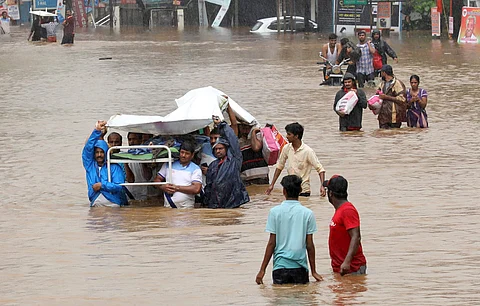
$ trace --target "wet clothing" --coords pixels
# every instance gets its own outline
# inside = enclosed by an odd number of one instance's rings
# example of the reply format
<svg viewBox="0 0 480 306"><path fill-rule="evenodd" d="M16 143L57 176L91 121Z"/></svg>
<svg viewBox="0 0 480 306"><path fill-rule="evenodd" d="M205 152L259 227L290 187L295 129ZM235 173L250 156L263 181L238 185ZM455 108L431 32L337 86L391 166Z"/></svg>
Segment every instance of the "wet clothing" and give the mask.
<svg viewBox="0 0 480 306"><path fill-rule="evenodd" d="M373 67L373 56L370 52L369 45L368 43L360 44L360 43L356 45L361 51L361 56L357 63L357 74L362 73L360 74L368 75L374 72Z"/></svg>
<svg viewBox="0 0 480 306"><path fill-rule="evenodd" d="M339 55L337 59L337 63L339 63L345 59L351 58L349 59L354 63L348 65L347 68L346 72L350 73L355 76L356 76L356 60L357 62L361 55L361 52L359 48L357 48L357 46L351 42L347 42L347 43L340 51ZM353 48L349 55L348 53L347 55L347 47Z"/></svg>
<svg viewBox="0 0 480 306"><path fill-rule="evenodd" d="M357 89L358 102L350 113L349 115L339 116L339 131L347 131L360 130L362 127L363 109L367 108L367 100L365 92L361 89ZM342 88L336 94L333 106L333 110L335 111L338 101L349 91L343 88Z"/></svg>
<svg viewBox="0 0 480 306"><path fill-rule="evenodd" d="M332 53L330 46L327 46L327 55L326 53L327 58L330 63L335 64L336 61L338 56L337 44L336 42L334 50Z"/></svg>
<svg viewBox="0 0 480 306"><path fill-rule="evenodd" d="M302 193L310 193L310 173L313 167L319 174L322 172L326 172L322 165L319 161L315 153L309 146L302 142L301 146L295 151L291 143L286 144L281 152L280 156L277 162L276 167L277 169L282 170L284 169L287 159L288 159L288 166L287 171L289 175L294 174L302 178Z"/></svg>
<svg viewBox="0 0 480 306"><path fill-rule="evenodd" d="M407 126L411 127L428 128L428 117L425 109L421 107L419 102L413 102L407 110ZM419 99L426 97L428 97L427 90L420 88L418 88L418 93L417 95ZM408 89L406 95L407 102L410 102L412 98L410 91L412 89Z"/></svg>
<svg viewBox="0 0 480 306"><path fill-rule="evenodd" d="M125 176L121 167L116 164L111 164L111 182L108 182L108 171L106 162L106 158L108 150L108 144L104 141L98 139L102 132L95 129L88 139L83 149L82 156L83 165L86 172L86 178L88 189L88 195L90 202L90 206L94 206L94 203L99 196L102 195L109 201L114 204L123 205L127 205L127 199L125 195L124 188L120 184L125 182ZM99 167L94 155L95 149L96 147L101 148L105 154L105 160L103 166ZM102 184L100 191L94 191L92 187L94 184L99 182Z"/></svg>
<svg viewBox="0 0 480 306"><path fill-rule="evenodd" d="M195 182L202 184L202 173L200 167L191 161L187 166L183 166L180 161L176 161L172 163L172 177L168 178L169 174L168 163L164 163L158 174L167 181L169 181L173 184L179 186L191 186ZM178 191L171 195L171 199L177 208L193 208L195 201L195 195L191 194L183 193ZM164 207L171 207L171 205L165 196Z"/></svg>
<svg viewBox="0 0 480 306"><path fill-rule="evenodd" d="M31 33L33 33L31 39L33 41L40 41L42 36L42 31L46 31L41 27L40 21L37 19L32 20Z"/></svg>
<svg viewBox="0 0 480 306"><path fill-rule="evenodd" d="M273 284L305 284L309 282L309 271L302 267L303 268L285 269L278 269L273 271L272 274Z"/></svg>
<svg viewBox="0 0 480 306"><path fill-rule="evenodd" d="M240 177L240 173L242 164L242 155L237 137L231 127L224 122L219 124L218 129L221 136L218 141L227 145L227 154L223 160L216 159L209 165L206 177L206 182L204 200L204 204L211 208L235 208L250 201L250 199L245 187Z"/></svg>
<svg viewBox="0 0 480 306"><path fill-rule="evenodd" d="M382 63L383 65L387 64L387 55L391 57L392 59L397 58L397 56L395 52L389 45L389 44L380 37L378 40L373 39L373 34L377 33L380 34L380 31L376 30L375 29L372 33L372 41L371 41L378 53L381 55L382 59Z"/></svg>
<svg viewBox="0 0 480 306"><path fill-rule="evenodd" d="M67 17L64 22L64 33L62 41L61 45L62 44L73 44L74 42L74 34L75 22L74 17L70 15L70 16Z"/></svg>
<svg viewBox="0 0 480 306"><path fill-rule="evenodd" d="M331 260L331 264L334 272L340 272L340 267L345 259L349 249L351 238L348 232L349 229L360 227L360 219L357 211L351 202L346 202L336 210L330 224L329 245L329 249ZM362 266L366 266L366 259L363 253L361 242L357 251L354 255L351 262L350 269L351 273L358 271Z"/></svg>
<svg viewBox="0 0 480 306"><path fill-rule="evenodd" d="M406 121L406 88L404 84L399 80L394 77L390 82L382 81L378 88L378 89L388 96L395 97L395 102L384 99L378 115L379 124L380 128L396 128L401 126L401 123Z"/></svg>
<svg viewBox="0 0 480 306"><path fill-rule="evenodd" d="M144 168L144 164L140 163L129 163L128 166L134 176L134 182L136 183L149 182L151 179L151 170L147 171L148 170ZM130 192L133 196L135 200L146 200L149 186L145 185L138 185L136 186L128 186L126 187Z"/></svg>
<svg viewBox="0 0 480 306"><path fill-rule="evenodd" d="M46 29L47 35L47 41L50 37L54 37L56 42L56 29L58 25L58 22L50 22L41 25L42 28ZM48 40L51 41L52 39Z"/></svg>
<svg viewBox="0 0 480 306"><path fill-rule="evenodd" d="M269 184L269 177L268 179L269 170L268 165L263 156L262 151L255 152L252 148L250 139L246 139L240 138L239 142L243 160L241 170L241 176L242 180L246 185L255 184ZM251 137L256 137L261 136L261 132L260 135L251 135Z"/></svg>
<svg viewBox="0 0 480 306"><path fill-rule="evenodd" d="M269 213L266 228L266 232L276 235L276 245L274 250L273 271L280 269L292 269L303 268L308 270L306 248L306 236L317 232L315 217L312 211L302 205L299 201L293 200L285 200L279 205L272 208Z"/></svg>
<svg viewBox="0 0 480 306"><path fill-rule="evenodd" d="M357 63L356 63L358 87L363 88L366 81L369 81L374 79L373 56L370 51L368 42L363 44L357 44L357 46L361 51L361 56Z"/></svg>

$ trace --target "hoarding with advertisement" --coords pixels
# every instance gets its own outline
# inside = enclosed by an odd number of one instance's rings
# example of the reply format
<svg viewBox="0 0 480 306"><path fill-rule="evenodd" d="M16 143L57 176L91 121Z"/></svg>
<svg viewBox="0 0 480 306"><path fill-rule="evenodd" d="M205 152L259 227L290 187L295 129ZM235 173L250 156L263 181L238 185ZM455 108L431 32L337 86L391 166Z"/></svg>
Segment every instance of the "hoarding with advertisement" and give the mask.
<svg viewBox="0 0 480 306"><path fill-rule="evenodd" d="M16 5L8 5L8 14L12 20L18 20L20 19L20 15L19 8L18 4L14 4Z"/></svg>
<svg viewBox="0 0 480 306"><path fill-rule="evenodd" d="M57 1L55 0L34 0L33 3L33 8L34 10L41 9L56 9L57 7Z"/></svg>
<svg viewBox="0 0 480 306"><path fill-rule="evenodd" d="M432 7L431 10L431 20L432 32L432 36L439 36L441 35L441 31L440 14L437 10L437 7Z"/></svg>
<svg viewBox="0 0 480 306"><path fill-rule="evenodd" d="M391 27L391 3L389 2L378 2L377 9L377 28L380 29L390 29Z"/></svg>
<svg viewBox="0 0 480 306"><path fill-rule="evenodd" d="M480 19L480 8L476 7L462 7L462 16L460 29L458 37L458 43L479 43L477 36L480 36L480 27L479 23Z"/></svg>
<svg viewBox="0 0 480 306"><path fill-rule="evenodd" d="M73 0L72 3L75 21L75 26L78 27L86 27L87 25L87 18L84 5L84 0Z"/></svg>

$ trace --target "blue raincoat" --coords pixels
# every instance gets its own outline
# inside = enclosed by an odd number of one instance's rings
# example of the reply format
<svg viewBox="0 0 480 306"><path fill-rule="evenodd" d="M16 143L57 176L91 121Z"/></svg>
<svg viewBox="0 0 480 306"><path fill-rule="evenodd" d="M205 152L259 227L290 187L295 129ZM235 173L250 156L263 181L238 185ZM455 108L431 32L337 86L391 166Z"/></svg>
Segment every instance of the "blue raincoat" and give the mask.
<svg viewBox="0 0 480 306"><path fill-rule="evenodd" d="M108 149L108 144L103 140L97 140L101 134L102 131L94 130L87 141L83 149L82 155L83 165L86 171L86 178L88 189L88 195L91 207L94 202L101 193L108 201L120 205L124 205L128 204L124 189L120 184L125 182L125 174L121 167L117 164L111 164L111 174L112 182L108 182L108 172L106 160ZM94 157L94 152L96 147L101 148L105 153L105 161L103 165L100 169ZM99 182L102 184L100 191L94 191L92 187L94 184Z"/></svg>
<svg viewBox="0 0 480 306"><path fill-rule="evenodd" d="M226 157L223 161L216 159L209 165L206 177L205 195L204 202L209 208L235 208L250 201L249 196L243 183L240 176L241 168L243 159L238 140L232 128L223 122L218 126L219 132L221 137L216 141L227 146L227 153Z"/></svg>

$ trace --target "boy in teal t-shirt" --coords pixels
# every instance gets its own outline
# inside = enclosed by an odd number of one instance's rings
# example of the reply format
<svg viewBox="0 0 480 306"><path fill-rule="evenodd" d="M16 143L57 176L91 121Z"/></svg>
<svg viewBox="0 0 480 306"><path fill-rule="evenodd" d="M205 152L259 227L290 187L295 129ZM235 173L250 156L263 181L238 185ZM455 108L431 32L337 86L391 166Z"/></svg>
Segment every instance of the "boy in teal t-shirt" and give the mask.
<svg viewBox="0 0 480 306"><path fill-rule="evenodd" d="M317 281L321 281L322 277L316 272L315 259L315 247L313 241L313 233L317 231L315 219L313 212L309 209L305 207L298 201L298 197L302 189L301 187L302 179L295 175L289 175L282 178L283 193L286 200L279 205L271 209L268 217L266 229L270 234L261 268L256 277L257 284L263 284L263 279L266 268L273 254L274 257L273 270L272 276L274 284L304 284L309 282L307 260L307 254L312 275Z"/></svg>

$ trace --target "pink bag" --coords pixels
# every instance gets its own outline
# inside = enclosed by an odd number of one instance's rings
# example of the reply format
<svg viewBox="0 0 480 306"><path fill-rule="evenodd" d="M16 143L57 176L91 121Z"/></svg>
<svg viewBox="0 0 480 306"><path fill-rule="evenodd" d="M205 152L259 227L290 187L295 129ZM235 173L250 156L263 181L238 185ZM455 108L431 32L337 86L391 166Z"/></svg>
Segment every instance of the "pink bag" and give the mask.
<svg viewBox="0 0 480 306"><path fill-rule="evenodd" d="M379 95L375 95L368 99L368 105L373 108L372 110L373 114L377 115L379 112L382 105L383 100L379 98Z"/></svg>
<svg viewBox="0 0 480 306"><path fill-rule="evenodd" d="M281 148L276 139L274 133L270 127L265 127L260 129L263 137L263 141L262 152L264 158L268 165L272 165L276 164L277 161L280 153Z"/></svg>

